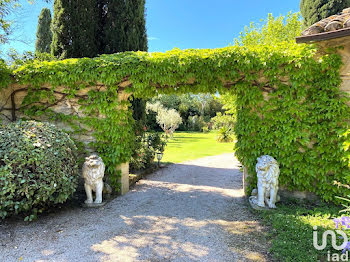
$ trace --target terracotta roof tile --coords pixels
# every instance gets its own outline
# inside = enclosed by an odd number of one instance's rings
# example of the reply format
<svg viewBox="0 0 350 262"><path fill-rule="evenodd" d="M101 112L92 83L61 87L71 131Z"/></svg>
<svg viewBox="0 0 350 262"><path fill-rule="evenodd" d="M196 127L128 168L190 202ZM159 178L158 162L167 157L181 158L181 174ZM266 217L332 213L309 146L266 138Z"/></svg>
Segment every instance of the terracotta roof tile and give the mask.
<svg viewBox="0 0 350 262"><path fill-rule="evenodd" d="M323 19L320 21L312 25L308 28L302 32L302 36L308 36L320 34L326 32L331 32L339 30L346 28L350 28L350 8L346 8L339 14L330 16L330 17Z"/></svg>

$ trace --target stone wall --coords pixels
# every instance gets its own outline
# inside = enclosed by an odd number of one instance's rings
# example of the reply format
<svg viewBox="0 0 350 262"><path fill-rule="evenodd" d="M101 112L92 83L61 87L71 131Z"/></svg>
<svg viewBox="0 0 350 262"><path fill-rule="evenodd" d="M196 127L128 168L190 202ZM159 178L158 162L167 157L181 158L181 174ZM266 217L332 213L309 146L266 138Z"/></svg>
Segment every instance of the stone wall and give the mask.
<svg viewBox="0 0 350 262"><path fill-rule="evenodd" d="M350 95L350 36L345 36L347 37L343 37L324 41L319 42L315 43L319 46L319 51L321 54L325 52L327 48L337 48L337 52L341 55L343 63L343 64L340 70L340 74L342 81L342 85L341 83L340 89ZM350 105L350 100L348 103L349 107Z"/></svg>
<svg viewBox="0 0 350 262"><path fill-rule="evenodd" d="M319 55L326 53L328 48L337 48L337 52L341 55L343 63L340 70L340 74L342 82L340 88L340 90L350 95L350 36L339 38L324 41L316 43L319 49L319 53L316 56L316 60ZM315 202L319 201L319 197L313 193L304 191L291 191L281 186L279 190L279 194L283 200L283 198L293 198ZM250 176L246 167L243 167L243 186L245 194L247 195L248 191L249 184L247 182L247 177ZM312 140L310 143L310 148L312 148ZM348 101L348 105L350 106L350 101ZM266 99L265 94L264 97Z"/></svg>
<svg viewBox="0 0 350 262"><path fill-rule="evenodd" d="M15 121L18 119L25 117L21 111L25 108L22 105L23 100L27 94L27 88L23 86L13 85L8 88L0 90L0 120L5 124L11 121ZM56 113L61 113L65 115L74 115L80 117L84 116L83 112L80 110L80 106L78 103L78 98L72 99L67 99L66 95L64 92L64 87L60 87L55 89L55 96L58 102L51 104L43 100L40 104L45 106ZM83 134L78 135L74 135L74 138L84 143L88 151L94 151L89 147L89 143L94 141L94 137L92 135L92 130L86 126L79 123L76 123L88 131ZM103 85L98 87L91 87L78 91L77 97L85 99L88 93L91 89L104 90ZM72 131L72 128L66 123L59 121L51 121L55 125L67 131ZM49 121L44 115L40 117L33 117L34 120L43 121ZM43 86L42 89L50 90L50 86Z"/></svg>
<svg viewBox="0 0 350 262"><path fill-rule="evenodd" d="M2 125L25 117L21 111L24 109L22 103L28 91L26 86L13 85L5 89L0 89L0 118ZM56 103L50 103L44 100L39 104L42 105L57 113L61 113L65 115L72 115L80 117L84 116L77 99L87 99L87 93L91 90L105 91L105 86L100 85L98 86L92 86L78 91L76 95L77 98L68 98L64 91L65 87L60 87L56 88L54 94L56 98ZM96 139L93 136L93 130L86 126L78 122L74 123L78 125L87 131L82 134L73 134L73 137L77 140L84 143L86 150L91 153L95 150L88 145ZM129 163L125 163L118 167L117 170L121 170L122 175L121 180L121 193L124 194L129 190ZM44 116L34 117L32 118L35 120L54 123L58 127L67 131L73 131L70 125L61 121L53 121ZM119 101L127 100L130 94L123 92L119 93ZM50 90L50 86L44 86L40 89Z"/></svg>

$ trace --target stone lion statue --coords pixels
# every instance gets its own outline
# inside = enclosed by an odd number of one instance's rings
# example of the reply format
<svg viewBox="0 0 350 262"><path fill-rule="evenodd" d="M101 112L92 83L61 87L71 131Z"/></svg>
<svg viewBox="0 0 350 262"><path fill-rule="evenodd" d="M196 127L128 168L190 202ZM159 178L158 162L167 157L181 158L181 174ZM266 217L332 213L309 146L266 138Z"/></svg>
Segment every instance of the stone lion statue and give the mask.
<svg viewBox="0 0 350 262"><path fill-rule="evenodd" d="M102 202L103 180L105 168L105 166L102 159L98 155L94 154L90 156L85 158L85 161L82 170L82 174L85 181L84 185L86 193L87 199L84 203L89 204L93 203L92 191L96 192L96 197L94 203L97 204L101 204Z"/></svg>
<svg viewBox="0 0 350 262"><path fill-rule="evenodd" d="M258 180L257 185L258 189L254 193L258 196L251 196L250 199L251 202L255 202L256 205L260 207L265 207L265 202L269 208L276 208L275 204L278 199L279 198L277 194L278 190L278 179L280 171L277 161L272 157L267 155L263 155L257 159L256 170Z"/></svg>

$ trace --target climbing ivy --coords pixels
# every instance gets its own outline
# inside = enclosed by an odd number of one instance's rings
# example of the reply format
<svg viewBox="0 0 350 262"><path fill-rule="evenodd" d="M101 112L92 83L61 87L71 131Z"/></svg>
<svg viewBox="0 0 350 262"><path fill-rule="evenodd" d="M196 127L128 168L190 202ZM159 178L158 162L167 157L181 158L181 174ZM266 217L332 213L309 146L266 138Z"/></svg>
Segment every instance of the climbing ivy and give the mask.
<svg viewBox="0 0 350 262"><path fill-rule="evenodd" d="M290 189L307 190L316 193L327 201L345 193L333 185L334 180L347 184L350 180L349 163L349 151L344 151L344 143L349 140L349 135L344 135L349 128L349 108L346 104L348 97L339 90L340 81L339 71L341 64L341 58L333 51L315 59L316 47L289 43L279 43L268 46L261 45L247 47L235 46L218 49L188 50L175 49L165 53L128 52L101 56L93 59L85 58L46 62L32 61L12 71L13 82L27 88L28 94L21 107L26 115L51 113L48 103L55 104L59 98L78 98L86 116L68 120L77 126L76 131L81 132L79 123L94 129L95 148L102 156L107 165L109 174L113 174L117 165L128 160L132 152L131 147L134 140L132 129L133 122L131 112L125 110L129 102L118 102L118 92L129 92L140 98L151 97L158 94L181 93L231 93L237 95L237 122L235 130L238 141L236 145L236 155L243 165L248 166L250 183L255 184L255 166L257 157L264 154L269 154L277 159L281 166L280 184ZM90 90L87 94L81 95L81 90ZM0 81L4 88L8 87Z"/></svg>
<svg viewBox="0 0 350 262"><path fill-rule="evenodd" d="M10 77L11 71L7 66L5 62L6 61L4 61L0 59L0 87L3 86L7 86L10 82Z"/></svg>

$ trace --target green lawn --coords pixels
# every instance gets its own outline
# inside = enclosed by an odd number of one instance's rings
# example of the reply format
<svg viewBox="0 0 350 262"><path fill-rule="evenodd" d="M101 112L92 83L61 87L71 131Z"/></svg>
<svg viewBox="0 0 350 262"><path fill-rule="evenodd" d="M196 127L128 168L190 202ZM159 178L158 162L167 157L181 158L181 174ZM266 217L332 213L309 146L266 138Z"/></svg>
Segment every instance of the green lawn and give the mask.
<svg viewBox="0 0 350 262"><path fill-rule="evenodd" d="M321 244L322 235L325 230L335 230L335 224L331 219L341 216L339 207L329 204L322 203L318 205L314 205L296 201L291 199L289 202L277 203L277 209L264 212L253 211L265 222L270 229L269 234L271 241L271 251L276 261L294 262L295 261L309 262L320 261L327 261L327 250L341 255L341 251L336 251L332 249L329 240L325 250L319 251L313 247L313 226L318 226L318 244ZM345 231L349 236L350 234L349 229ZM340 238L339 241L338 245L342 243Z"/></svg>
<svg viewBox="0 0 350 262"><path fill-rule="evenodd" d="M175 132L173 138L169 138L162 162L173 163L177 163L189 160L191 160L203 157L216 155L233 152L234 143L218 143L216 140L216 132L205 133L197 132Z"/></svg>

